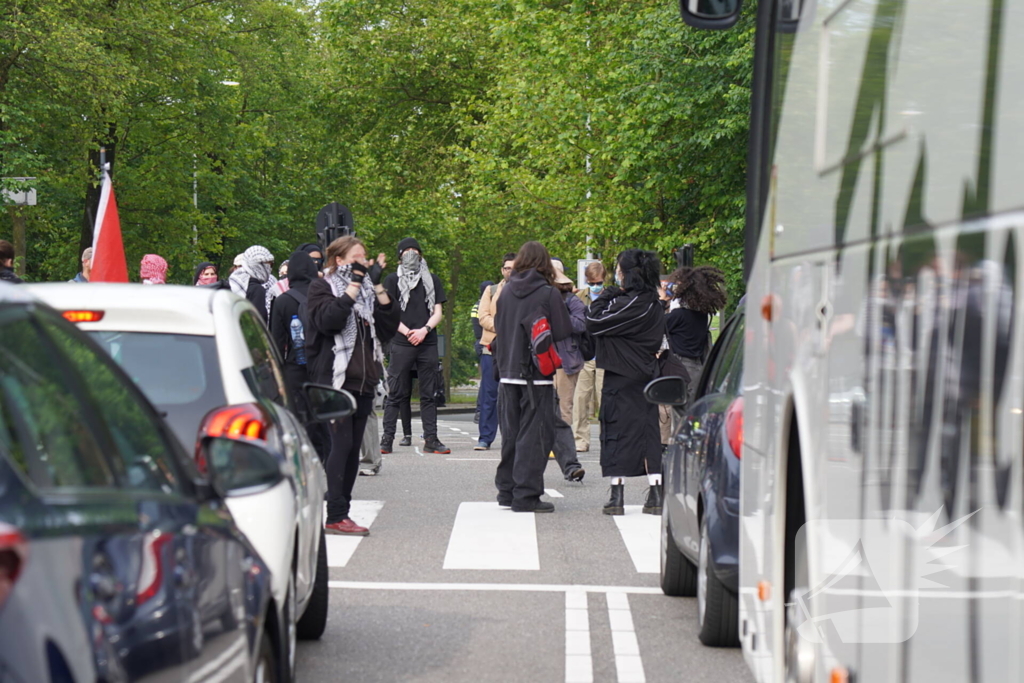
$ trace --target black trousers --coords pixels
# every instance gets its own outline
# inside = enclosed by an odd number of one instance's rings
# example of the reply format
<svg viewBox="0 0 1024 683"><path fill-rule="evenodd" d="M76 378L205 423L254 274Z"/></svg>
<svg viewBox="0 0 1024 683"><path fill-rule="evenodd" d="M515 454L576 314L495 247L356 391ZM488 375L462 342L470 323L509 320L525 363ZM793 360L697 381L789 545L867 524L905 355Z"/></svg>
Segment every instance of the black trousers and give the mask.
<svg viewBox="0 0 1024 683"><path fill-rule="evenodd" d="M544 472L547 465L548 455L553 449L555 437L555 392L553 386L533 386L533 402L529 396L530 386L501 383L499 389L499 398L502 442L500 459L495 478L498 502L510 502L517 507L533 507L544 492Z"/></svg>
<svg viewBox="0 0 1024 683"><path fill-rule="evenodd" d="M306 429L308 436L322 463L326 462L329 454L330 444L330 437L327 427L324 423L311 421L311 414L302 387L308 381L307 367L285 362L284 367L284 378L289 400L293 410Z"/></svg>
<svg viewBox="0 0 1024 683"><path fill-rule="evenodd" d="M327 502L327 524L339 522L349 516L352 492L358 473L361 447L367 421L373 410L373 394L353 394L357 403L357 409L354 415L342 420L337 420L330 424L331 450L326 465L328 487Z"/></svg>
<svg viewBox="0 0 1024 683"><path fill-rule="evenodd" d="M558 398L556 393L554 404L554 441L553 450L556 460L565 477L581 467L577 456L573 428L562 419Z"/></svg>
<svg viewBox="0 0 1024 683"><path fill-rule="evenodd" d="M437 439L437 427L436 408L434 397L438 387L438 349L436 345L407 346L395 344L392 348L390 362L388 368L388 395L384 415L382 440L392 441L395 436L397 423L403 402L408 404L411 392L413 368L417 371L420 391L421 419L424 431L424 438L428 441Z"/></svg>

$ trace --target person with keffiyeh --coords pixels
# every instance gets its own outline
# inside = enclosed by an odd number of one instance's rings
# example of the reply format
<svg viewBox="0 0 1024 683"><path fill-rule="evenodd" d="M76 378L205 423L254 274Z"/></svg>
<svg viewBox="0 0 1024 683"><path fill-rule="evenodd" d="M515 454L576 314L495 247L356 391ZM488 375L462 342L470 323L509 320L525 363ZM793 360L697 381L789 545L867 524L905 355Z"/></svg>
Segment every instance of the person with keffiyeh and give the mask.
<svg viewBox="0 0 1024 683"><path fill-rule="evenodd" d="M277 281L272 272L274 258L270 251L260 245L254 245L245 250L241 256L242 265L229 276L229 286L233 292L248 299L254 306L266 324L269 318L270 304L273 298L272 287Z"/></svg>
<svg viewBox="0 0 1024 683"><path fill-rule="evenodd" d="M373 261L367 261L364 244L353 236L345 236L334 241L327 247L325 277L313 279L308 288L307 305L309 328L305 336L307 371L312 382L349 391L356 400L356 412L350 417L330 423L331 446L326 465L328 484L326 534L367 536L369 530L358 525L349 517L353 487L358 475L360 450L368 418L372 413L375 388L380 378L379 364L383 359L383 347L398 331L400 324L399 309L381 284L382 272L387 264L383 253Z"/></svg>
<svg viewBox="0 0 1024 683"><path fill-rule="evenodd" d="M389 295L399 305L401 321L392 347L388 373L388 395L384 415L381 454L391 453L401 406L410 399L413 369L417 372L420 390L421 418L425 443L423 451L429 453L447 454L452 451L438 440L435 395L440 386L436 328L442 317L446 296L440 279L430 271L419 243L415 238L405 238L399 242L398 251L400 262L397 274L389 275L383 284Z"/></svg>

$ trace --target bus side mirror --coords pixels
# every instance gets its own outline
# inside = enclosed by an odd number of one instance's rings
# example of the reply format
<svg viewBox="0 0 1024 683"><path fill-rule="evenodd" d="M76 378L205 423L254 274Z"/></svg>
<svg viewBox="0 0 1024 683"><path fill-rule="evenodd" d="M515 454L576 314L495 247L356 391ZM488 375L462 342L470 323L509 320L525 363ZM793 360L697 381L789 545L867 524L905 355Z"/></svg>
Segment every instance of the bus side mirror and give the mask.
<svg viewBox="0 0 1024 683"><path fill-rule="evenodd" d="M680 8L683 20L690 26L700 29L727 29L732 27L737 21L740 15L742 0L680 0Z"/></svg>

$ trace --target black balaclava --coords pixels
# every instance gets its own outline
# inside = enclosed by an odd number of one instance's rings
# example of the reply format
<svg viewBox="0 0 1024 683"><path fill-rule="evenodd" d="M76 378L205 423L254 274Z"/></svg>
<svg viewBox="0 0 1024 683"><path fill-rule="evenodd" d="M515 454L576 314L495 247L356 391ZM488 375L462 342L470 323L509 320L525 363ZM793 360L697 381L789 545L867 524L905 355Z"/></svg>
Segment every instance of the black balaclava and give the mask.
<svg viewBox="0 0 1024 683"><path fill-rule="evenodd" d="M295 251L289 258L289 289L294 289L303 293L307 292L310 283L319 277L318 271L314 261L306 251Z"/></svg>

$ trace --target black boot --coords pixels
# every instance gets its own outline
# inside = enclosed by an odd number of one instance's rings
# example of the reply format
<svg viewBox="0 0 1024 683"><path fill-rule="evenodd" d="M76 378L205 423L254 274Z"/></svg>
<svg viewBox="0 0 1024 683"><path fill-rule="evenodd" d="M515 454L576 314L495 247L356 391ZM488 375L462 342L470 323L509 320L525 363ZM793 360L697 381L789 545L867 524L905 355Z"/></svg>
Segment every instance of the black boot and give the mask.
<svg viewBox="0 0 1024 683"><path fill-rule="evenodd" d="M657 515L661 515L663 505L662 484L658 484L649 486L648 494L642 510L643 513Z"/></svg>
<svg viewBox="0 0 1024 683"><path fill-rule="evenodd" d="M611 493L610 500L603 506L603 513L607 515L624 515L624 484L615 484L611 485Z"/></svg>

